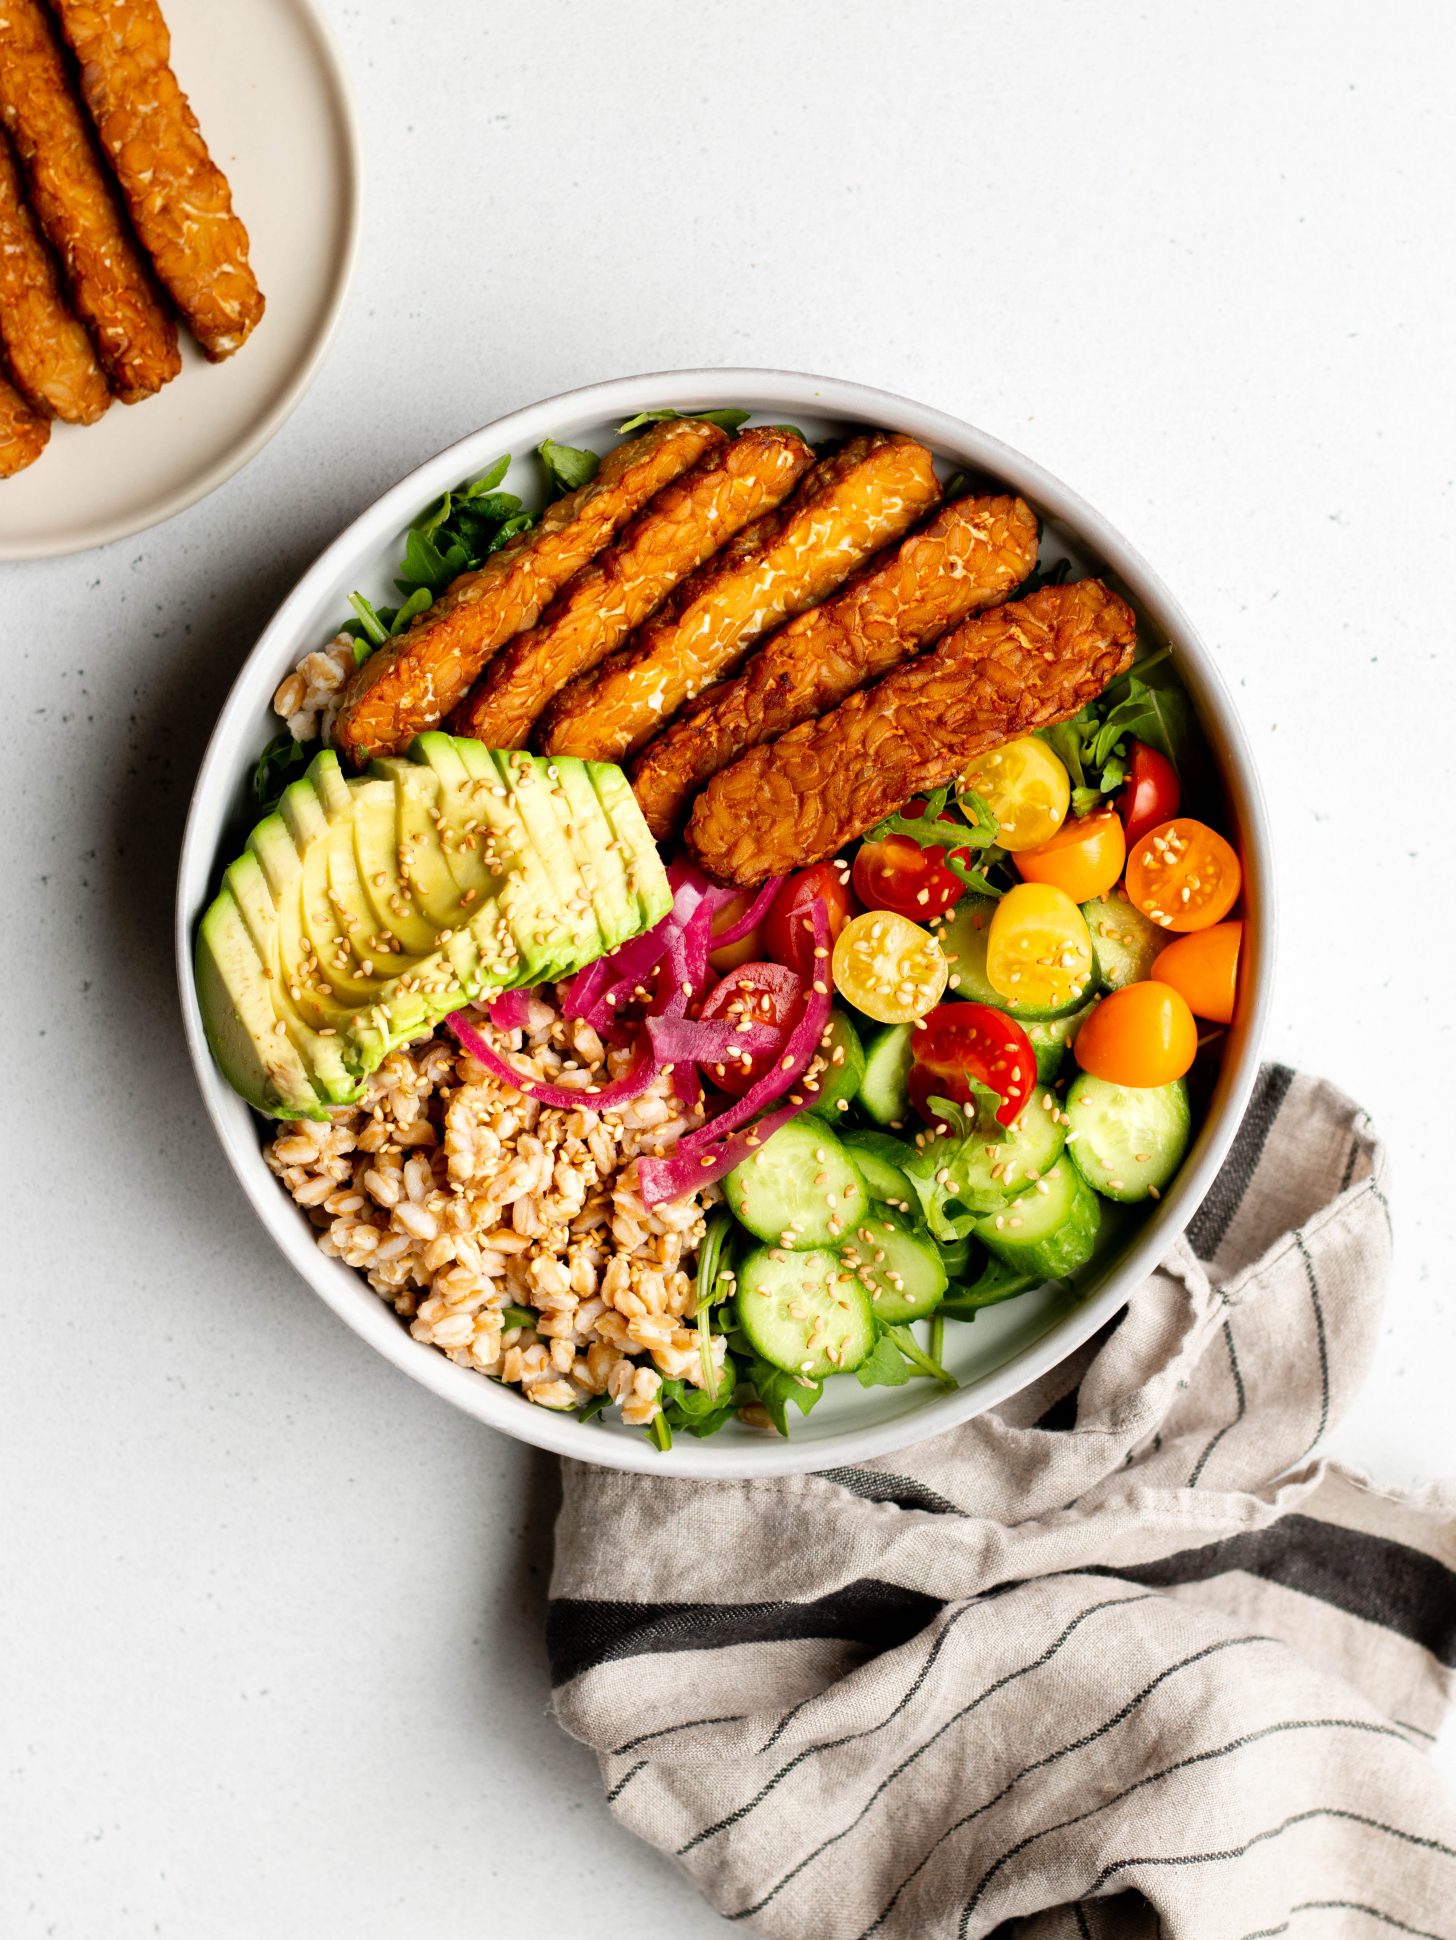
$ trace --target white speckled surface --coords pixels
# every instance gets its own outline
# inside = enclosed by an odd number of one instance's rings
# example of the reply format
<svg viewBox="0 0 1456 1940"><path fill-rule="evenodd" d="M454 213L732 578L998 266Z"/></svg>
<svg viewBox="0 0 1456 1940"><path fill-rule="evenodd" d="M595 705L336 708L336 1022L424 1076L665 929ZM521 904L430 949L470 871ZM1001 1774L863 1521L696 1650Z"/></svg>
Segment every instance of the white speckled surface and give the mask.
<svg viewBox="0 0 1456 1940"><path fill-rule="evenodd" d="M467 427L539 395L614 372L720 361L820 368L933 400L1030 452L1085 493L1149 555L1220 653L1262 760L1283 859L1283 969L1270 1051L1330 1074L1369 1105L1395 1149L1399 1262L1381 1363L1334 1445L1391 1482L1452 1470L1456 1300L1451 1274L1449 1096L1456 1080L1448 842L1456 694L1445 592L1454 540L1447 119L1437 80L1456 48L1449 8L1392 0L1377 36L1352 0L1309 11L1233 4L977 7L742 0L731 12L653 4L478 9L332 2L367 116L368 204L360 281L332 361L276 442L211 500L155 532L89 556L0 571L9 719L20 729L9 818L20 905L7 928L12 1046L29 1115L12 1119L11 1276L0 1379L6 1569L0 1575L0 1930L9 1935L344 1940L557 1933L577 1914L597 1937L721 1931L664 1866L611 1827L588 1758L546 1719L541 1627L551 1467L453 1413L378 1361L292 1279L253 1223L206 1129L182 1056L169 963L171 870L199 740L259 626L302 566L383 484Z"/></svg>

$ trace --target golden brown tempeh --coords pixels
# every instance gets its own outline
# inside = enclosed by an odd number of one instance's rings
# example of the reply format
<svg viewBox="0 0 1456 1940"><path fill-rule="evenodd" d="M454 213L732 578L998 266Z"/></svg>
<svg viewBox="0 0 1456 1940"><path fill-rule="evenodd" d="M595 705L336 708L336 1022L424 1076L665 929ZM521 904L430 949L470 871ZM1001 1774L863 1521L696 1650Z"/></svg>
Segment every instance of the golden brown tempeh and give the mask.
<svg viewBox="0 0 1456 1940"><path fill-rule="evenodd" d="M741 675L710 690L646 747L633 768L633 788L654 835L664 839L676 828L697 789L743 751L825 711L935 640L969 614L1005 599L1035 566L1039 534L1034 513L1020 498L1000 496L962 500L941 509L924 527L876 558L837 595L785 624L753 654Z"/></svg>
<svg viewBox="0 0 1456 1940"><path fill-rule="evenodd" d="M12 137L24 168L31 207L63 267L73 307L88 330L115 393L129 404L154 393L180 369L175 323L163 311L149 274L127 232L126 223L94 145L94 135L69 85L61 52L38 0L0 0L0 117Z"/></svg>
<svg viewBox="0 0 1456 1940"><path fill-rule="evenodd" d="M4 375L0 375L0 479L8 478L23 470L38 458L48 442L50 431L49 421L33 411Z"/></svg>
<svg viewBox="0 0 1456 1940"><path fill-rule="evenodd" d="M674 587L752 521L781 504L813 461L812 451L798 434L776 426L750 430L715 450L652 499L610 546L571 580L536 627L516 637L492 660L476 689L451 720L455 731L500 748L522 748L539 714L568 681L595 667L655 610Z"/></svg>
<svg viewBox="0 0 1456 1940"><path fill-rule="evenodd" d="M16 386L34 411L71 422L94 423L107 409L112 399L86 333L67 306L51 256L25 203L19 169L8 137L0 129L0 335Z"/></svg>
<svg viewBox="0 0 1456 1940"><path fill-rule="evenodd" d="M487 559L481 567L456 579L445 593L396 638L369 656L349 683L333 731L334 744L356 765L380 755L401 753L418 732L437 726L464 698L492 656L508 639L534 625L557 592L658 492L727 439L720 429L700 419L666 420L608 453L593 480L551 504L534 527Z"/></svg>
<svg viewBox="0 0 1456 1940"><path fill-rule="evenodd" d="M941 495L929 450L902 435L875 434L857 439L813 469L767 529L757 553L728 570L717 572L711 562L624 649L563 692L543 717L537 740L545 752L614 761L634 752L711 682L731 672L763 634L836 590L872 552L905 532Z"/></svg>
<svg viewBox="0 0 1456 1940"><path fill-rule="evenodd" d="M980 752L1076 713L1132 662L1136 622L1128 604L1096 579L1051 587L966 620L934 648L853 694L837 708L745 753L711 780L696 800L687 829L687 847L708 873L719 881L746 888L829 856L911 798L953 778Z"/></svg>
<svg viewBox="0 0 1456 1940"><path fill-rule="evenodd" d="M233 211L228 180L212 160L189 103L170 65L170 35L156 0L50 0L63 32L77 59L82 93L140 236L158 276L210 361L220 361L235 352L261 319L266 304L249 263L247 230Z"/></svg>

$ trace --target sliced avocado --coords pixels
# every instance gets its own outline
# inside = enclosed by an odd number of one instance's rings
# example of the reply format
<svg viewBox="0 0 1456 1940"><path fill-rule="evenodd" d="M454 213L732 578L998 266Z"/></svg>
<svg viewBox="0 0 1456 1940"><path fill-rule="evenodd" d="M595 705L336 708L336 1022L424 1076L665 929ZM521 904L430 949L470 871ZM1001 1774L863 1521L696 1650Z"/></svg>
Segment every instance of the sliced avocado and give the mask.
<svg viewBox="0 0 1456 1940"><path fill-rule="evenodd" d="M528 927L534 947L545 957L536 980L555 980L580 963L601 955L604 945L589 901L582 907L584 886L550 798L547 762L524 752L489 750L490 755L528 831L542 871L521 871L515 908L503 895L502 904L517 933ZM528 898L520 893L528 888L533 892Z"/></svg>
<svg viewBox="0 0 1456 1940"><path fill-rule="evenodd" d="M325 814L331 819L350 812L351 785L333 749L323 749L312 760L304 777L313 787Z"/></svg>
<svg viewBox="0 0 1456 1940"><path fill-rule="evenodd" d="M276 1021L281 1022L301 1067L308 1068L311 1033L298 1017L286 987L275 997L271 996L283 974L278 949L278 911L257 854L248 848L225 870L224 885L231 893L262 964L262 976L269 987Z"/></svg>
<svg viewBox="0 0 1456 1940"><path fill-rule="evenodd" d="M322 1096L335 1104L349 1103L359 1095L359 1071L350 1068L345 1040L338 1035L339 1021L328 1008L333 990L322 960L315 968L313 947L307 936L302 917L304 859L281 812L265 818L249 836L248 850L256 857L276 911L277 927L272 963L274 1003ZM311 816L303 793L294 797L292 820L301 829ZM325 832L330 825L320 812L318 827Z"/></svg>
<svg viewBox="0 0 1456 1940"><path fill-rule="evenodd" d="M639 909L635 934L650 928L662 919L672 907L673 896L659 852L623 770L613 763L589 762L584 764L601 805L616 835L618 852L624 867L629 892L635 897Z"/></svg>
<svg viewBox="0 0 1456 1940"><path fill-rule="evenodd" d="M350 816L358 877L373 909L377 929L391 932L407 955L423 955L434 949L437 927L426 920L407 883L399 877L395 789L392 781L370 776L351 785L358 804Z"/></svg>
<svg viewBox="0 0 1456 1940"><path fill-rule="evenodd" d="M223 1074L244 1099L265 1114L284 1117L328 1118L328 1106L321 1100L286 1030L281 1035L264 966L231 890L224 887L205 914L199 932L195 958L197 994L209 1046Z"/></svg>
<svg viewBox="0 0 1456 1940"><path fill-rule="evenodd" d="M305 775L285 788L279 800L278 810L301 853L312 838L325 827L328 817L310 779Z"/></svg>
<svg viewBox="0 0 1456 1940"><path fill-rule="evenodd" d="M426 921L433 925L432 937L455 926L460 914L460 889L441 845L434 818L438 811L439 783L429 769L393 756L372 763L370 773L384 775L394 781L396 796L396 870Z"/></svg>
<svg viewBox="0 0 1456 1940"><path fill-rule="evenodd" d="M603 952L610 951L638 931L639 915L637 899L627 888L627 876L613 826L603 809L583 761L572 757L554 757L548 766L552 799L601 931Z"/></svg>

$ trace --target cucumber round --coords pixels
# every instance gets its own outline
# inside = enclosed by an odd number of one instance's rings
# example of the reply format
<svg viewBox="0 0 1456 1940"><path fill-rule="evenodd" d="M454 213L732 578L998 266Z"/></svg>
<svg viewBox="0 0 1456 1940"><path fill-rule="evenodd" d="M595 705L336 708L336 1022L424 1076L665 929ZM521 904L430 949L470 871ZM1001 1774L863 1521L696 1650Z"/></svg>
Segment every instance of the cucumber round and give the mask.
<svg viewBox="0 0 1456 1940"><path fill-rule="evenodd" d="M1168 932L1155 925L1124 897L1098 898L1081 906L1088 926L1104 986L1109 989L1123 988L1128 983L1145 980L1151 975L1152 962L1168 942Z"/></svg>
<svg viewBox="0 0 1456 1940"><path fill-rule="evenodd" d="M806 1090L812 1101L808 1110L832 1124L844 1117L849 1105L859 1094L865 1071L865 1057L858 1031L843 1010L835 1008L826 1031L827 1042L821 1042L818 1055L826 1059L825 1068L816 1075L817 1092Z"/></svg>
<svg viewBox="0 0 1456 1940"><path fill-rule="evenodd" d="M1055 1166L1065 1144L1066 1132L1057 1100L1043 1086L1036 1086L1014 1125L1000 1139L985 1139L973 1144L960 1162L968 1188L978 1193L1001 1193L1008 1198Z"/></svg>
<svg viewBox="0 0 1456 1940"><path fill-rule="evenodd" d="M1092 1254L1101 1218L1100 1203L1076 1167L1063 1158L1033 1187L1010 1200L1002 1211L979 1221L974 1234L993 1257L1038 1281L1065 1278L1085 1264Z"/></svg>
<svg viewBox="0 0 1456 1940"><path fill-rule="evenodd" d="M1084 1008L1101 983L1096 939L1094 934L1090 975L1078 994L1060 1005L1047 1007L1028 1005L1005 997L991 982L985 971L991 918L996 908L996 899L982 896L966 896L958 903L943 924L932 927L951 964L950 995L966 1000L986 1004L1010 1014L1024 1024L1067 1017Z"/></svg>
<svg viewBox="0 0 1456 1940"><path fill-rule="evenodd" d="M875 1130L856 1130L845 1133L843 1142L861 1173L872 1199L902 1210L916 1203L916 1196L904 1168L905 1162L913 1156L914 1147L888 1133Z"/></svg>
<svg viewBox="0 0 1456 1940"><path fill-rule="evenodd" d="M867 1289L875 1317L883 1324L894 1325L923 1318L939 1305L948 1285L948 1276L933 1240L917 1231L905 1217L885 1206L877 1206L847 1234L841 1253L844 1264L853 1268Z"/></svg>
<svg viewBox="0 0 1456 1940"><path fill-rule="evenodd" d="M871 1352L876 1331L870 1296L836 1252L820 1248L791 1253L775 1246L755 1248L739 1267L736 1301L739 1324L758 1357L779 1369L814 1380L858 1367Z"/></svg>
<svg viewBox="0 0 1456 1940"><path fill-rule="evenodd" d="M869 1209L869 1195L862 1176L850 1153L821 1120L807 1113L786 1123L728 1174L724 1182L728 1203L737 1220L758 1238L786 1248L805 1249L836 1244L852 1223Z"/></svg>
<svg viewBox="0 0 1456 1940"><path fill-rule="evenodd" d="M880 1029L864 1046L865 1065L857 1101L861 1109L874 1124L883 1127L905 1124L911 1115L908 1091L908 1075L912 1057L913 1025L891 1025Z"/></svg>
<svg viewBox="0 0 1456 1940"><path fill-rule="evenodd" d="M1050 1084L1059 1074L1076 1033L1092 1006L1089 1002L1072 1014L1048 1020L1032 1020L1023 1024L1035 1053L1038 1081L1044 1085Z"/></svg>
<svg viewBox="0 0 1456 1940"><path fill-rule="evenodd" d="M1081 1174L1093 1188L1107 1198L1124 1203L1140 1202L1169 1182L1183 1160L1190 1140L1191 1114L1187 1086L1182 1078L1160 1087L1124 1087L1083 1072L1068 1092L1066 1112L1075 1135L1069 1149Z"/></svg>

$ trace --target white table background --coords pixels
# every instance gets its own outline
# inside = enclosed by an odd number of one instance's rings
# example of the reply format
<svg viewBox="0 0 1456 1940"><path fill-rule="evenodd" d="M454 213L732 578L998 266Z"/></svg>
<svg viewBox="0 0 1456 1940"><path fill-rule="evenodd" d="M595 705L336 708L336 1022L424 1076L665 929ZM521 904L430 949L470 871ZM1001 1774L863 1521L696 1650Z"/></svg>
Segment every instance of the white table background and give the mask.
<svg viewBox="0 0 1456 1940"><path fill-rule="evenodd" d="M552 1500L551 1464L457 1416L375 1358L293 1280L253 1221L210 1136L183 1058L170 959L170 894L179 829L202 739L248 646L299 570L384 485L465 430L535 397L617 372L724 362L831 371L937 402L1030 452L1106 511L1167 577L1217 651L1263 763L1283 873L1283 966L1268 1052L1326 1072L1370 1107L1394 1149L1399 1256L1380 1363L1332 1445L1393 1483L1453 1471L1452 1131L1453 466L1450 66L1456 35L1445 0L1266 5L1263 0L998 6L834 0L497 5L329 0L360 90L369 169L364 255L342 336L316 387L268 450L210 500L154 532L87 556L4 570L0 612L14 748L6 819L20 902L6 928L11 1055L26 1103L11 1118L0 1607L0 1931L7 1935L343 1940L548 1934L584 1920L597 1937L723 1931L666 1866L611 1825L589 1756L549 1721L541 1628Z"/></svg>

